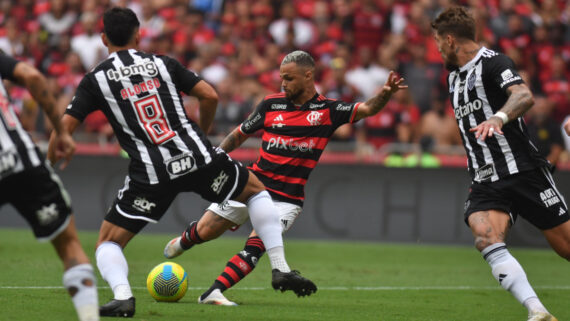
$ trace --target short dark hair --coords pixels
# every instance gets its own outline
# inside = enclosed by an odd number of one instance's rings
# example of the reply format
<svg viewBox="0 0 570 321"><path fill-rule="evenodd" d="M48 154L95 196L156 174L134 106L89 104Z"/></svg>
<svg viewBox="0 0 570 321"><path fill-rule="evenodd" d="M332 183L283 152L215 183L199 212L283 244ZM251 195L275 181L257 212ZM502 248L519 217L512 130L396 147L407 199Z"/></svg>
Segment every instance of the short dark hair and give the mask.
<svg viewBox="0 0 570 321"><path fill-rule="evenodd" d="M447 9L440 13L431 24L432 28L440 35L450 34L456 37L475 41L476 31L475 19L473 17L465 7L455 6Z"/></svg>
<svg viewBox="0 0 570 321"><path fill-rule="evenodd" d="M104 32L111 43L116 46L125 46L132 38L136 29L140 26L140 24L136 15L131 9L127 8L114 7L106 11L103 16Z"/></svg>

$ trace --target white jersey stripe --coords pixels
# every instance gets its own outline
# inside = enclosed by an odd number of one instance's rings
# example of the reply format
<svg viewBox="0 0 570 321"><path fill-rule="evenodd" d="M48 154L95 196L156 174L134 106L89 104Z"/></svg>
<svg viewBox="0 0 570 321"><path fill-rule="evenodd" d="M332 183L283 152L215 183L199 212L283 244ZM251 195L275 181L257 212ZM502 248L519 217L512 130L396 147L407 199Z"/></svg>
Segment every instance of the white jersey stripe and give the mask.
<svg viewBox="0 0 570 321"><path fill-rule="evenodd" d="M184 110L179 100L173 98L173 102L183 127L187 130L189 136L193 139L200 151L204 159L205 164L209 164L212 160L210 154L198 135L193 129L187 120L185 114ZM161 59L153 59L158 68L159 72L161 76L165 81L168 85L169 92L173 97L177 97L178 93L174 84L166 67Z"/></svg>
<svg viewBox="0 0 570 321"><path fill-rule="evenodd" d="M149 155L148 151L141 140L136 137L127 124L120 108L117 103L109 86L108 81L103 70L102 70L94 74L101 89L106 101L117 120L126 134L128 134L135 143L138 150L145 165L150 184L157 184L159 181L155 170Z"/></svg>
<svg viewBox="0 0 570 321"><path fill-rule="evenodd" d="M458 121L459 128L463 137L468 156L471 158L472 167L475 169L479 168L476 157L466 132L470 129L465 130L464 125L464 121ZM458 107L459 101L459 91L454 89L453 94L453 105ZM455 73L452 85L453 88L458 88L460 84L460 78L458 74L459 73Z"/></svg>
<svg viewBox="0 0 570 321"><path fill-rule="evenodd" d="M139 118L139 114L136 109L135 102L140 99L136 96L129 95L128 99L131 103L130 105L132 109L138 120L138 124L141 130L147 135L148 141L152 141L152 140L147 130L144 126L143 121ZM163 160L166 160L172 158L170 151L166 148L160 145L156 145L161 155ZM120 80L123 88L132 88L133 84L130 78L125 77ZM118 71L121 67L125 66L122 62L118 56L114 59L113 64ZM163 106L160 96L157 89L154 88L148 92L151 93L155 93L161 107ZM136 61L138 56L133 54L135 51L131 49L129 52L130 56ZM147 80L152 79L149 77L144 77L143 75L143 79ZM152 162L149 154L149 162L152 166ZM170 123L167 127L171 128ZM143 62L142 61L139 56L139 61ZM172 178L172 175L169 177Z"/></svg>
<svg viewBox="0 0 570 321"><path fill-rule="evenodd" d="M476 66L474 70L476 73L476 82L475 86L478 98L483 102L483 111L486 119L488 119L494 115L494 113L489 103L489 101L484 89L482 78L482 59ZM510 174L514 174L519 172L515 159L509 144L504 135L502 135L495 133L494 136L497 141L500 148L507 164L508 169ZM498 179L498 176L495 178Z"/></svg>

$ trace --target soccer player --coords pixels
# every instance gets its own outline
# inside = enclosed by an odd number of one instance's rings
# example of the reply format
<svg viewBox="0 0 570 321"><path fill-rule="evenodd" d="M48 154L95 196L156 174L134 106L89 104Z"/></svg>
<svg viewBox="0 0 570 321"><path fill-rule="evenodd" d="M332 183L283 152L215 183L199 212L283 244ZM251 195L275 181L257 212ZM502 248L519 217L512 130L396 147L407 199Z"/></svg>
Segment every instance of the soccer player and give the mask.
<svg viewBox="0 0 570 321"><path fill-rule="evenodd" d="M506 235L519 215L541 230L551 246L562 257L570 261L570 217L563 197L557 190L550 172L550 164L542 157L530 139L522 115L533 106L533 96L515 69L512 60L506 56L481 46L475 40L475 21L466 9L461 7L451 7L439 14L432 24L435 39L446 66L450 71L448 77L449 93L468 159L468 167L472 180L465 208L465 220L473 233L476 247L491 267L492 273L499 283L527 308L529 321L551 321L556 320L543 305L532 288L521 265L509 252L505 243Z"/></svg>
<svg viewBox="0 0 570 321"><path fill-rule="evenodd" d="M173 200L179 192L193 191L212 202L222 202L233 199L247 204L252 222L268 249L272 271L272 286L284 290L292 290L298 293L312 293L317 287L310 281L291 271L285 259L279 217L270 196L260 181L238 162L234 161L224 152L213 148L204 133L210 126L216 109L217 95L212 87L172 58L136 51L140 39L138 19L131 9L124 8L111 8L103 15L104 31L101 37L111 55L83 78L62 119L63 127L72 133L87 115L94 110L101 110L110 122L121 146L129 154L131 161L124 187L119 191L101 226L96 251L96 262L102 277L109 283L115 298L100 308L100 316L113 316L132 317L135 312L135 301L128 280L128 266L122 250L133 237L149 222L157 222L163 215ZM200 102L200 126L188 118L184 111L180 92L196 96ZM194 233L190 236L195 242L201 239L199 234ZM57 161L56 155L49 154Z"/></svg>
<svg viewBox="0 0 570 321"><path fill-rule="evenodd" d="M365 102L351 103L329 99L317 93L314 82L315 62L309 54L303 51L295 51L288 54L281 63L280 72L284 92L267 96L247 119L224 139L219 147L228 153L237 148L252 134L259 130L263 132L259 159L248 168L263 182L278 208L283 232L287 231L301 212L304 199L304 187L311 172L316 165L331 136L338 127L346 123L351 123L376 114L385 106L392 94L408 86L402 84L404 80L391 72L385 84L378 94ZM230 201L217 204L211 204L199 222L192 222L182 235L170 241L165 247L164 254L167 258L176 257L197 243L188 237L196 229L201 236L206 237L220 233L233 225L242 225L247 219L248 209L242 204ZM223 292L237 283L254 269L258 260L265 252L267 244L258 238L258 232L254 227L243 250L230 259L222 273L210 288L199 297L198 303L222 305L237 305L223 296Z"/></svg>
<svg viewBox="0 0 570 321"><path fill-rule="evenodd" d="M70 295L80 321L99 321L96 279L92 267L79 241L71 211L70 199L60 180L22 127L8 100L8 94L2 83L2 79L13 81L27 88L32 96L44 110L54 127L54 152L61 158L69 159L74 150L74 142L69 133L61 124L54 97L48 89L47 80L38 70L26 63L0 53L0 204L11 203L31 226L38 241L51 241L64 266L63 283Z"/></svg>

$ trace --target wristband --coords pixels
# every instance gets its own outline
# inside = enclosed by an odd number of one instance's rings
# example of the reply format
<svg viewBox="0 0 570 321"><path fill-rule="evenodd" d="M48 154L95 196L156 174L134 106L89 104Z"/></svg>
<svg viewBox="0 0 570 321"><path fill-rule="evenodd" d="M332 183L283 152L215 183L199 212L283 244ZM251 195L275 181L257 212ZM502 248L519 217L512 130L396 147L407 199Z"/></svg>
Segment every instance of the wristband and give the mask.
<svg viewBox="0 0 570 321"><path fill-rule="evenodd" d="M509 119L506 113L499 111L498 111L492 116L495 116L501 119L503 123L503 125L507 123L509 120Z"/></svg>

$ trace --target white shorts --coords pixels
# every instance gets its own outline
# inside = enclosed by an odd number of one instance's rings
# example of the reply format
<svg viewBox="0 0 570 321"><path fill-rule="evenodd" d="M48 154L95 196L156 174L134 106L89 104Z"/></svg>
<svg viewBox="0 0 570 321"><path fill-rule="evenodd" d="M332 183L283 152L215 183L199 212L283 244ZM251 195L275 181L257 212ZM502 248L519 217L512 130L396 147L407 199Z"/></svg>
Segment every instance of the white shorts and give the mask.
<svg viewBox="0 0 570 321"><path fill-rule="evenodd" d="M238 225L241 225L249 219L249 214L247 206L245 204L235 201L230 200L220 204L216 203L212 203L207 209L224 218ZM295 220L302 210L300 206L285 202L274 201L274 205L277 207L282 228L282 233L286 232L292 225Z"/></svg>

